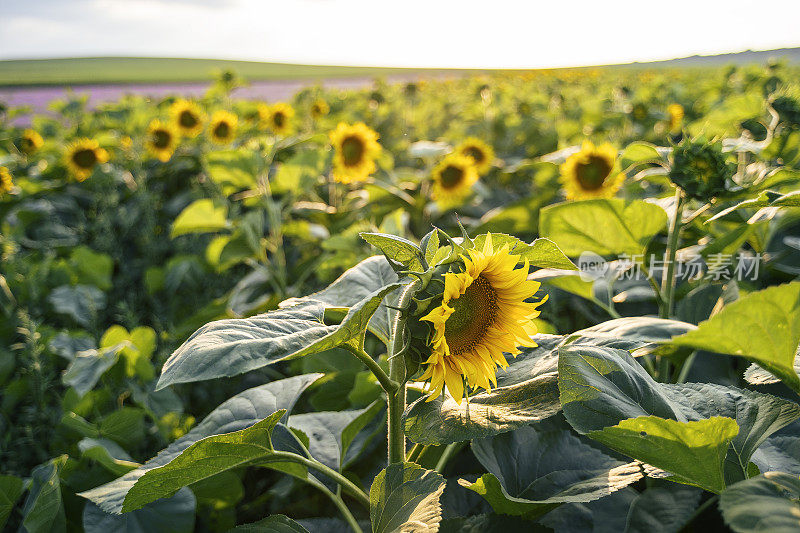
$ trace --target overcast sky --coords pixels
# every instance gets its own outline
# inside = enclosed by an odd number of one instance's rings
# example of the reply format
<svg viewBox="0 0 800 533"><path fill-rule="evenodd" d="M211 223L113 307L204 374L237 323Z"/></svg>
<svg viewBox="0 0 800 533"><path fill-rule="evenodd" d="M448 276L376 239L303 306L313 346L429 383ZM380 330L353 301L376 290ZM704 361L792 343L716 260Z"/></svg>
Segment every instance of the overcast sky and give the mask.
<svg viewBox="0 0 800 533"><path fill-rule="evenodd" d="M1 59L114 55L219 58L305 63L397 66L518 68L585 65L674 58L689 55L800 46L800 0L723 1L683 0L637 1L540 1L484 0L479 2L431 0L0 0L0 55Z"/></svg>

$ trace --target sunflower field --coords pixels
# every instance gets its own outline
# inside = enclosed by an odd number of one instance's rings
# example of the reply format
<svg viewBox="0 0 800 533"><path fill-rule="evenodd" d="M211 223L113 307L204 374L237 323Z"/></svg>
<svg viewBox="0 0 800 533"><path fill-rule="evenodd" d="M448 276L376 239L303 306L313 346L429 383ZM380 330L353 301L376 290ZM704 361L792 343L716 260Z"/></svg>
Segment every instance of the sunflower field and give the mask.
<svg viewBox="0 0 800 533"><path fill-rule="evenodd" d="M0 108L0 529L27 532L302 532L553 531L558 532L799 531L800 517L800 68L779 64L695 69L606 68L485 74L402 83L375 82L369 89L341 91L310 86L281 104L236 99L240 78L225 72L197 99L129 97L90 108L80 95L51 103L50 112L30 117L24 109Z"/></svg>

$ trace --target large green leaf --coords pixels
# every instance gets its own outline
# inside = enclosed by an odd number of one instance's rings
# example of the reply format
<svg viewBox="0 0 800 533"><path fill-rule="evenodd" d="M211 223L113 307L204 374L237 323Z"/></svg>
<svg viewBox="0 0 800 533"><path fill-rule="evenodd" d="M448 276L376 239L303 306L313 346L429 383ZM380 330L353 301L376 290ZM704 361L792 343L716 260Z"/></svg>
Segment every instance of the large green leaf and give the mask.
<svg viewBox="0 0 800 533"><path fill-rule="evenodd" d="M547 526L555 533L571 533L575 531L590 531L594 533L621 533L625 528L627 514L632 502L636 497L637 491L629 486L600 499L584 503L571 503L563 504L538 519L537 523Z"/></svg>
<svg viewBox="0 0 800 533"><path fill-rule="evenodd" d="M604 256L623 254L635 255L643 253L652 237L664 229L667 223L667 213L657 205L640 200L629 202L619 199L604 200L600 199L561 203L543 208L540 213L539 234L553 240L567 256L574 257L588 250Z"/></svg>
<svg viewBox="0 0 800 533"><path fill-rule="evenodd" d="M400 284L392 284L371 293L350 308L347 314L340 324L326 325L324 321L326 306L319 301L309 300L297 305L245 319L229 319L209 323L197 331L173 353L163 366L157 389L176 384L233 376L290 358L298 357L332 348L360 335L386 295L398 288Z"/></svg>
<svg viewBox="0 0 800 533"><path fill-rule="evenodd" d="M461 484L482 495L492 506L495 512L534 518L550 511L564 503L583 503L593 501L619 490L642 478L644 468L638 463L625 463L612 458L580 440L568 430L557 427L542 427L536 425L523 427L511 432L484 439L475 439L472 444L473 453L489 472L472 484L462 480Z"/></svg>
<svg viewBox="0 0 800 533"><path fill-rule="evenodd" d="M196 502L191 490L184 488L171 497L155 501L137 510L122 515L104 512L97 504L89 502L85 505L83 513L83 525L85 533L107 533L117 531L123 531L127 533L189 533L194 531Z"/></svg>
<svg viewBox="0 0 800 533"><path fill-rule="evenodd" d="M293 298L280 303L282 309L310 301L317 301L331 307L350 308L376 291L400 281L397 275L384 256L373 256L362 261L345 272L330 285L321 291L302 298ZM396 312L385 305L383 301L378 309L371 318L369 322L369 330L388 345L390 335L390 328ZM397 294L391 296L386 300L397 300Z"/></svg>
<svg viewBox="0 0 800 533"><path fill-rule="evenodd" d="M744 357L758 364L779 378L796 392L800 392L800 378L794 368L795 360L800 342L800 282L792 282L749 294L726 306L717 314L699 325L698 329L673 339L673 344L725 354Z"/></svg>
<svg viewBox="0 0 800 533"><path fill-rule="evenodd" d="M742 481L732 486L721 494L719 506L726 523L737 533L790 533L800 531L800 479L795 475L777 472L770 472Z"/></svg>
<svg viewBox="0 0 800 533"><path fill-rule="evenodd" d="M22 494L23 490L23 480L15 476L7 475L0 475L0 530L4 527L7 520L14 506Z"/></svg>
<svg viewBox="0 0 800 533"><path fill-rule="evenodd" d="M122 506L122 512L134 511L158 499L171 496L183 487L235 468L267 463L275 457L271 434L278 422L286 412L282 410L274 413L245 429L225 434L209 436L191 445L170 461L166 465L147 470L130 489L124 499Z"/></svg>
<svg viewBox="0 0 800 533"><path fill-rule="evenodd" d="M656 416L644 416L625 420L616 425L588 433L588 436L623 454L675 474L674 480L697 486L718 494L725 489L724 463L729 444L738 433L738 426L734 420L726 417L714 417L709 419L685 422L660 418Z"/></svg>
<svg viewBox="0 0 800 533"><path fill-rule="evenodd" d="M496 248L507 245L513 253L528 261L530 266L538 268L552 268L564 270L577 270L577 267L554 242L546 238L539 238L528 244L513 236L504 234L491 233L493 247ZM483 234L478 236L473 240L477 249L483 248L487 235Z"/></svg>
<svg viewBox="0 0 800 533"><path fill-rule="evenodd" d="M111 347L87 350L77 353L72 361L62 375L62 382L66 385L73 387L80 398L94 388L101 377L107 371L117 362L124 345L120 344Z"/></svg>
<svg viewBox="0 0 800 533"><path fill-rule="evenodd" d="M185 435L172 443L155 457L140 467L111 482L79 494L97 504L106 512L117 513L122 512L122 506L129 489L148 471L166 465L190 446L206 437L238 431L250 427L257 422L280 410L290 412L302 392L312 383L320 378L323 374L306 374L269 383L249 389L231 398L216 408L199 424L193 428Z"/></svg>
<svg viewBox="0 0 800 533"><path fill-rule="evenodd" d="M21 531L28 533L58 533L66 531L66 519L61 491L60 472L69 458L63 455L33 469L31 476L31 486L22 510L24 516Z"/></svg>
<svg viewBox="0 0 800 533"><path fill-rule="evenodd" d="M271 515L263 519L253 523L239 525L231 530L230 533L309 533L307 529L290 518L284 515Z"/></svg>
<svg viewBox="0 0 800 533"><path fill-rule="evenodd" d="M224 229L228 227L227 216L227 208L223 205L218 205L211 199L199 199L188 205L177 217L173 223L171 233L172 238L186 234L214 232Z"/></svg>
<svg viewBox="0 0 800 533"><path fill-rule="evenodd" d="M395 463L390 465L376 476L370 490L370 516L373 533L385 533L401 531L430 532L437 532L441 517L440 499L445 487L445 480L434 471L424 469L412 463Z"/></svg>
<svg viewBox="0 0 800 533"><path fill-rule="evenodd" d="M634 499L627 514L627 521L624 531L628 533L671 533L680 530L681 526L689 519L699 503L702 491L696 488L662 480L652 480L652 484Z"/></svg>
<svg viewBox="0 0 800 533"><path fill-rule="evenodd" d="M244 149L235 150L215 151L207 153L204 158L206 172L213 182L219 184L225 194L229 194L238 190L255 187L257 183L256 177L259 169L259 157L255 151Z"/></svg>
<svg viewBox="0 0 800 533"><path fill-rule="evenodd" d="M782 207L800 207L800 191L795 191L785 194L772 191L764 191L756 198L743 201L731 207L724 209L706 221L708 223L725 216L732 212L742 208Z"/></svg>
<svg viewBox="0 0 800 533"><path fill-rule="evenodd" d="M751 458L758 468L761 473L778 471L795 475L800 477L800 436L780 435L767 438L756 451Z"/></svg>
<svg viewBox="0 0 800 533"><path fill-rule="evenodd" d="M106 298L104 293L96 287L89 285L78 285L74 286L61 286L56 288L49 294L48 299L56 312L70 316L80 325L88 327L96 320L99 311L106 307Z"/></svg>
<svg viewBox="0 0 800 533"><path fill-rule="evenodd" d="M393 235L378 233L370 233L366 232L359 234L363 239L383 252L388 258L401 264L407 269L419 272L423 269L420 259L422 253L419 247L409 240Z"/></svg>

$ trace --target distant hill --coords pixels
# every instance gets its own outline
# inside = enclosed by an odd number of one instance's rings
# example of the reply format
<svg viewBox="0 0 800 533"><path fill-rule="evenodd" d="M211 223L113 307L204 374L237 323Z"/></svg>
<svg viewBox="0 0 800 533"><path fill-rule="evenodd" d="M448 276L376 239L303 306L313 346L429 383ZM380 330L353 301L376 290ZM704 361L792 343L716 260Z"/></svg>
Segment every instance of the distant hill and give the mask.
<svg viewBox="0 0 800 533"><path fill-rule="evenodd" d="M231 69L249 81L270 80L290 80L390 76L394 75L407 77L412 75L435 76L449 74L457 75L480 72L493 72L490 70L390 68L374 67L310 65L225 60L169 58L118 57L79 58L18 60L0 60L0 86L43 86L101 84L172 83L207 81L220 71ZM604 67L670 68L707 67L728 64L741 64L763 63L773 58L783 59L794 64L800 64L800 47L764 51L753 51L705 56L694 56L663 61L609 65Z"/></svg>

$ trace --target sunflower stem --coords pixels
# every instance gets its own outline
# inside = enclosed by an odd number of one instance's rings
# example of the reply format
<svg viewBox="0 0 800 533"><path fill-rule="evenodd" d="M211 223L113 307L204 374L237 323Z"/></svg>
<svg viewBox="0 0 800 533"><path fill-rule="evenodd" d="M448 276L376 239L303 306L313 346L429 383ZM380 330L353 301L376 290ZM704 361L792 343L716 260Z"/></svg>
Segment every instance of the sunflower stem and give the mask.
<svg viewBox="0 0 800 533"><path fill-rule="evenodd" d="M388 394L393 394L399 388L399 384L388 376L376 361L367 353L363 349L349 342L340 346L347 350L364 363L373 374L380 384L384 391Z"/></svg>
<svg viewBox="0 0 800 533"><path fill-rule="evenodd" d="M406 381L405 352L407 346L403 339L406 327L407 314L401 312L396 315L393 331L393 336L391 344L391 355L389 359L389 379L399 386L392 392L387 391L388 461L389 464L405 461L405 438L402 423L402 415L406 406ZM410 298L415 294L418 280L410 284L401 295L398 305L401 309L405 308Z"/></svg>
<svg viewBox="0 0 800 533"><path fill-rule="evenodd" d="M666 269L662 278L662 285L661 290L662 296L665 301L665 305L661 313L661 318L670 318L673 312L675 283L674 275L675 271L675 259L679 242L683 204L683 191L678 187L675 197L675 214L670 224L668 236L668 243L666 253Z"/></svg>

